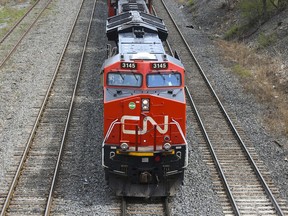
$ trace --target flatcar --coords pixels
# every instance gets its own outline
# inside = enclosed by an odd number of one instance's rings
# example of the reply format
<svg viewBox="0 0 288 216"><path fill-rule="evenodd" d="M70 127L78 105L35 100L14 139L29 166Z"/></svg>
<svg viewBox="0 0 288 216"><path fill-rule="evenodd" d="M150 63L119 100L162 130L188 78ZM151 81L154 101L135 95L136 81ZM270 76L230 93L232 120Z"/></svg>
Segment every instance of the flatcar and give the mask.
<svg viewBox="0 0 288 216"><path fill-rule="evenodd" d="M106 33L109 41L114 41L115 47L108 52L108 57L103 64L102 71L104 98L104 138L102 146L102 165L105 171L105 178L108 184L115 192L117 196L152 197L162 197L174 195L183 181L184 171L188 164L188 151L186 137L186 103L184 87L185 83L185 69L180 60L167 54L162 43L167 39L168 33L163 20L149 13L152 1L136 0L120 0L116 1L108 0L109 12L111 16L107 18Z"/></svg>

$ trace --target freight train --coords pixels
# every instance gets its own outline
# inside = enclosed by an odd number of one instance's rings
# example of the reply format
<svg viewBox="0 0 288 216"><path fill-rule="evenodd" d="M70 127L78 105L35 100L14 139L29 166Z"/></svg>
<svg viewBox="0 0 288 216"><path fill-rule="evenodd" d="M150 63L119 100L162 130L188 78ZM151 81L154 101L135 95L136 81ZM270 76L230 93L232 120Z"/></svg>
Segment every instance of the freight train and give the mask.
<svg viewBox="0 0 288 216"><path fill-rule="evenodd" d="M117 196L150 197L162 197L173 196L183 181L184 171L188 164L188 150L186 138L186 103L184 87L185 83L185 69L180 60L166 53L163 44L168 35L167 29L162 19L151 14L152 0L108 0L108 17L106 25L106 34L109 41L113 42L114 46L109 48L108 56L102 66L104 113L104 138L102 146L102 165L105 171L105 178L108 184L115 192Z"/></svg>

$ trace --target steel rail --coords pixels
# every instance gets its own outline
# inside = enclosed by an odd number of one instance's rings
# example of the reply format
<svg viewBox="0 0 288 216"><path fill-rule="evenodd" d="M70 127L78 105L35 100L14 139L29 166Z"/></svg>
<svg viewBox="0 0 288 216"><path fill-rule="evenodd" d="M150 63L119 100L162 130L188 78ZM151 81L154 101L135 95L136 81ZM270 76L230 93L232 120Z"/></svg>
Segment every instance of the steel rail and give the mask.
<svg viewBox="0 0 288 216"><path fill-rule="evenodd" d="M126 216L127 214L127 202L126 197L123 196L121 200L121 216Z"/></svg>
<svg viewBox="0 0 288 216"><path fill-rule="evenodd" d="M172 215L169 202L169 197L165 197L162 199L164 199L163 203L164 201L164 215L167 216L171 216Z"/></svg>
<svg viewBox="0 0 288 216"><path fill-rule="evenodd" d="M165 0L161 0L166 10L174 24L176 28L188 49L196 65L209 88L209 89L215 98L222 111L225 118L228 121L229 125L236 136L236 137L241 145L241 147L244 151L257 177L261 183L268 197L272 203L278 215L283 216L285 216L284 215L280 207L271 191L268 186L264 178L260 172L259 169L254 161L247 148L244 142L240 136L233 123L220 100L213 88L206 75L195 56L180 30L171 14L168 9L164 1Z"/></svg>
<svg viewBox="0 0 288 216"><path fill-rule="evenodd" d="M41 0L37 0L26 12L11 28L10 29L3 37L0 42L0 44L8 37L19 24L31 11L39 2Z"/></svg>
<svg viewBox="0 0 288 216"><path fill-rule="evenodd" d="M188 96L189 101L192 108L201 127L200 127L204 136L205 139L208 144L208 146L214 161L217 169L220 174L222 182L227 193L232 206L233 211L237 214L235 215L240 215L239 209L232 194L230 187L228 185L224 172L216 155L214 149L207 132L201 119L200 115L198 111L191 95L189 91L187 86L185 86L185 91ZM172 48L171 47L168 41L166 41L170 53L173 54ZM158 16L154 7L152 7L153 10L155 15Z"/></svg>
<svg viewBox="0 0 288 216"><path fill-rule="evenodd" d="M16 172L8 193L0 215L0 216L4 216L8 208L16 187L18 183L19 178L30 149L34 138L38 127L49 97L57 75L64 55L67 48L72 35L74 29L76 25L76 22L79 16L84 0L82 0L82 2L76 17L73 23L73 25L66 41L64 47L60 56L56 67L54 71L53 76L51 80L40 109L29 137L27 143Z"/></svg>
<svg viewBox="0 0 288 216"><path fill-rule="evenodd" d="M75 98L78 87L80 76L82 69L83 64L89 37L92 24L96 6L96 4L98 0L95 0L94 3L92 10L91 16L89 22L88 30L86 34L86 37L82 52L81 60L79 66L78 73L77 71L77 76L74 87L73 92L71 99L69 110L67 117L63 135L59 151L57 162L55 168L54 174L47 202L45 213L44 215L46 216L50 215L52 201L53 199L53 195L55 187L61 161L64 145L67 135L72 112L74 105Z"/></svg>
<svg viewBox="0 0 288 216"><path fill-rule="evenodd" d="M11 56L15 51L23 39L28 33L39 19L40 17L50 4L52 1L53 0L49 0L48 2L42 10L38 15L36 18L29 27L22 35L19 40L18 40L14 46L6 56L1 62L0 65L0 70L3 67L6 62Z"/></svg>
<svg viewBox="0 0 288 216"><path fill-rule="evenodd" d="M170 206L169 201L169 197L165 196L167 197L161 197L161 200L160 198L163 208L163 214L166 216L170 216L172 215ZM121 199L121 204L120 208L121 212L121 216L126 216L132 214L128 212L127 211L127 204L129 197L122 196ZM134 214L141 214L141 212L140 212L135 213L134 211ZM143 213L142 211L143 214L149 214L148 212ZM154 215L156 214L151 213L150 214ZM162 213L161 214L162 216Z"/></svg>

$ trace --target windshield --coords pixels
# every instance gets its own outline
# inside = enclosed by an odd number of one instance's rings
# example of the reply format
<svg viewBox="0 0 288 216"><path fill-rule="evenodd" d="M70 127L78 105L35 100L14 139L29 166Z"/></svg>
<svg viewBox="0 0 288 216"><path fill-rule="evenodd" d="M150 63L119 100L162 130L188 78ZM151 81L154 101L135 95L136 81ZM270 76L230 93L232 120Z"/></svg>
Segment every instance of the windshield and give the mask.
<svg viewBox="0 0 288 216"><path fill-rule="evenodd" d="M168 72L162 73L159 72L159 73L148 74L147 77L147 86L150 87L166 87L181 86L181 74L179 73L172 72L166 73Z"/></svg>
<svg viewBox="0 0 288 216"><path fill-rule="evenodd" d="M112 86L125 86L136 87L140 87L142 84L142 75L131 72L132 73L114 72L109 72L107 78L107 85Z"/></svg>

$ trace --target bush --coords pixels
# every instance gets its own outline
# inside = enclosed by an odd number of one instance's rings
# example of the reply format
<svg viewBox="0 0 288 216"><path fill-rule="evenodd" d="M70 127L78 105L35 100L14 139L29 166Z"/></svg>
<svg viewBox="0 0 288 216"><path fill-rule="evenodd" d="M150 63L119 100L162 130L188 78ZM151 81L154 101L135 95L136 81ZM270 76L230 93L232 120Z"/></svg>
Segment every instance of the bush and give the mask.
<svg viewBox="0 0 288 216"><path fill-rule="evenodd" d="M232 69L234 72L244 78L249 77L253 76L252 75L251 71L244 68L239 64L236 64Z"/></svg>
<svg viewBox="0 0 288 216"><path fill-rule="evenodd" d="M279 10L285 10L283 9L287 8L288 4L288 0L278 0L277 2L279 3L277 5Z"/></svg>
<svg viewBox="0 0 288 216"><path fill-rule="evenodd" d="M188 0L187 4L189 5L187 6L193 6L195 4L194 0Z"/></svg>
<svg viewBox="0 0 288 216"><path fill-rule="evenodd" d="M263 0L241 0L239 4L243 18L247 20L249 24L254 24L259 21L264 20L265 20L270 13L275 9L275 5L276 5L272 0L272 2L267 0L266 3L266 7L263 3Z"/></svg>
<svg viewBox="0 0 288 216"><path fill-rule="evenodd" d="M224 38L228 40L233 38L234 37L239 35L239 26L237 25L232 26L226 33L225 32Z"/></svg>
<svg viewBox="0 0 288 216"><path fill-rule="evenodd" d="M277 38L276 39L276 35L275 33L268 35L263 34L265 33L260 33L260 35L258 37L258 48L264 48L269 46L275 42Z"/></svg>

